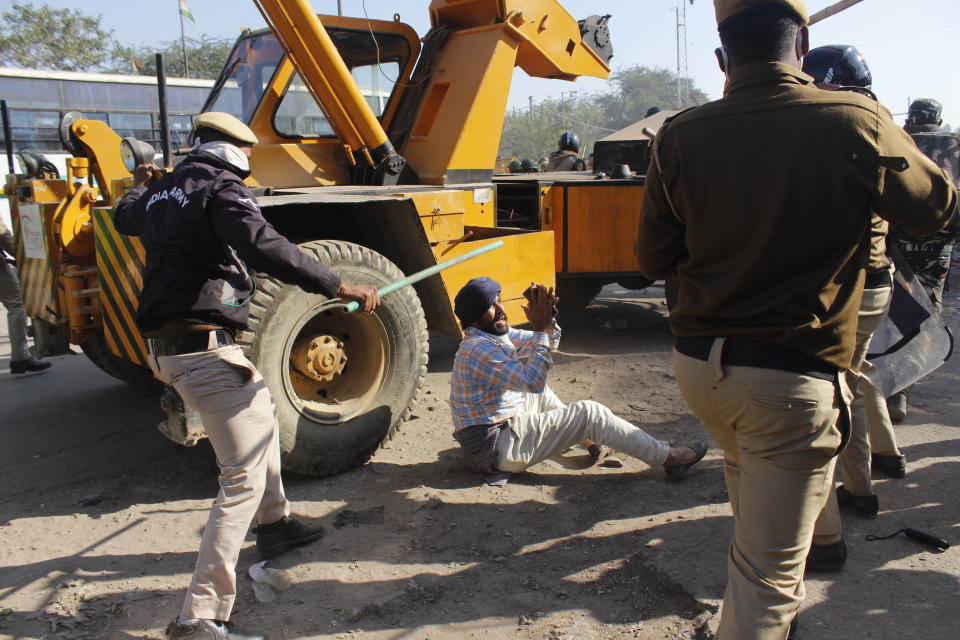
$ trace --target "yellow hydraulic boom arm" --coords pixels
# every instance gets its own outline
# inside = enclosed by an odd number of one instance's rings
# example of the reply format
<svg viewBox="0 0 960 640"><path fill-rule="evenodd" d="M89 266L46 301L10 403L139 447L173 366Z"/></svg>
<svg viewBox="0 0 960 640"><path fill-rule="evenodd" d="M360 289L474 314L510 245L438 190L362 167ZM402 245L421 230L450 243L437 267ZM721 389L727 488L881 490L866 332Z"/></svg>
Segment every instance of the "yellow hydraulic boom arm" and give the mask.
<svg viewBox="0 0 960 640"><path fill-rule="evenodd" d="M431 0L430 9L432 27L413 78L408 83L388 134L360 91L350 71L308 0L253 0L348 151L356 182L384 184L413 181L431 184L482 182L491 179L514 66L519 66L532 76L574 80L583 75L607 78L612 54L606 23L609 16L593 16L581 22L573 18L557 0ZM376 171L371 181L366 166ZM404 171L409 158L412 171Z"/></svg>

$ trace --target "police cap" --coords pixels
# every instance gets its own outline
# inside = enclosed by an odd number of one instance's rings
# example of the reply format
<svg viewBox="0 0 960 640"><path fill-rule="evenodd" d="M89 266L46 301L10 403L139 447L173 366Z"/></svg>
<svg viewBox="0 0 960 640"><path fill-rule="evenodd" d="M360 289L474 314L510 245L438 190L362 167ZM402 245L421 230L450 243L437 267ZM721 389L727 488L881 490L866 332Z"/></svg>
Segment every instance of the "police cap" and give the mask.
<svg viewBox="0 0 960 640"><path fill-rule="evenodd" d="M250 144L254 144L258 143L258 138L250 128L233 115L223 112L205 112L196 117L194 124L195 129L204 128L212 129L220 132L238 141Z"/></svg>
<svg viewBox="0 0 960 640"><path fill-rule="evenodd" d="M801 26L806 26L809 22L809 15L804 0L714 0L717 23L720 25L731 17L746 11L754 9L767 4L779 4L788 8L798 17Z"/></svg>

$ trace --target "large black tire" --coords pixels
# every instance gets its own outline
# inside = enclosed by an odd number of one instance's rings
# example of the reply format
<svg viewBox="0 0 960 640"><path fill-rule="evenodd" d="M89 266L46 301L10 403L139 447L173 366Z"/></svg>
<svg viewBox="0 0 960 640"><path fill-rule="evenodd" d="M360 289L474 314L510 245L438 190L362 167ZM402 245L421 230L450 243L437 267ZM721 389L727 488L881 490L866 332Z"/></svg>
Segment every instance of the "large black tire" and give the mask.
<svg viewBox="0 0 960 640"><path fill-rule="evenodd" d="M364 464L381 444L390 439L415 405L426 370L428 355L428 334L423 309L412 286L385 296L374 314L346 313L322 295L308 293L272 278L261 278L250 306L249 328L237 340L263 376L277 406L283 467L287 471L312 475L333 475ZM322 240L303 243L300 247L327 265L346 282L382 286L405 277L397 267L381 255L365 247L346 242ZM341 372L330 373L334 369L346 363Z"/></svg>
<svg viewBox="0 0 960 640"><path fill-rule="evenodd" d="M562 311L580 311L590 304L599 293L603 286L603 282L594 278L565 278L557 278L557 294L559 298L558 308Z"/></svg>
<svg viewBox="0 0 960 640"><path fill-rule="evenodd" d="M97 333L80 345L84 353L92 363L104 372L126 383L158 395L162 392L163 386L153 375L152 370L120 357L111 352L102 333Z"/></svg>

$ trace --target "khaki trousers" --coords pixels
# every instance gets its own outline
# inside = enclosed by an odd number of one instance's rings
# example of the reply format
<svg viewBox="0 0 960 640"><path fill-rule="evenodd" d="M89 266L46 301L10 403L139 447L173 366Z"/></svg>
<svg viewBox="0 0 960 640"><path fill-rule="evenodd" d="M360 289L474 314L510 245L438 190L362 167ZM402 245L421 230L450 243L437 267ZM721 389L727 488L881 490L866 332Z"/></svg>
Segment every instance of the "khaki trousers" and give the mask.
<svg viewBox="0 0 960 640"><path fill-rule="evenodd" d="M32 354L27 342L27 320L23 305L17 269L0 256L0 301L6 308L7 312L8 328L11 345L11 361L27 360L31 358Z"/></svg>
<svg viewBox="0 0 960 640"><path fill-rule="evenodd" d="M863 294L859 315L854 356L851 368L847 373L848 384L855 396L851 407L852 417L851 432L849 442L839 457L844 485L852 494L864 496L872 494L871 471L871 451L900 455L885 400L879 388L876 369L866 357L871 337L888 313L893 289L887 287L877 289L866 289Z"/></svg>
<svg viewBox="0 0 960 640"><path fill-rule="evenodd" d="M177 390L186 405L199 413L217 457L220 491L212 507L202 537L195 571L181 612L183 617L228 620L236 597L236 563L249 527L254 518L261 524L276 522L289 514L289 505L285 497L281 478L278 422L273 401L261 375L244 356L239 346L229 345L204 352L151 358L151 365L157 377Z"/></svg>
<svg viewBox="0 0 960 640"><path fill-rule="evenodd" d="M552 456L558 455L570 447L588 439L641 460L652 466L662 465L669 454L670 444L657 440L638 427L618 417L607 406L591 401L578 401L565 406L548 386L541 394L526 393L526 413L510 419L508 428L503 430L498 441L498 468L502 471L517 473Z"/></svg>
<svg viewBox="0 0 960 640"><path fill-rule="evenodd" d="M677 383L692 411L725 452L725 477L736 527L728 558L728 580L717 638L724 640L784 640L804 596L803 573L815 522L830 496L837 451L842 436L836 426L841 409L834 382L773 369L721 365L722 338L715 340L708 363L673 351L673 360Z"/></svg>

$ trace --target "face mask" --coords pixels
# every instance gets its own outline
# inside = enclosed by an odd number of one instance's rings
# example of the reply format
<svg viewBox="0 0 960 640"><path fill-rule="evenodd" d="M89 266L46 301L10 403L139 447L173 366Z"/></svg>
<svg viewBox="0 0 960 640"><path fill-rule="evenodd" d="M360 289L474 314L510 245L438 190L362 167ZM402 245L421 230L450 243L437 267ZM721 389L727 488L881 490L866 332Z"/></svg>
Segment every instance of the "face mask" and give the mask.
<svg viewBox="0 0 960 640"><path fill-rule="evenodd" d="M205 151L231 165L245 173L250 173L249 160L245 154L236 146L226 142L220 141L214 141L199 145L195 148Z"/></svg>

